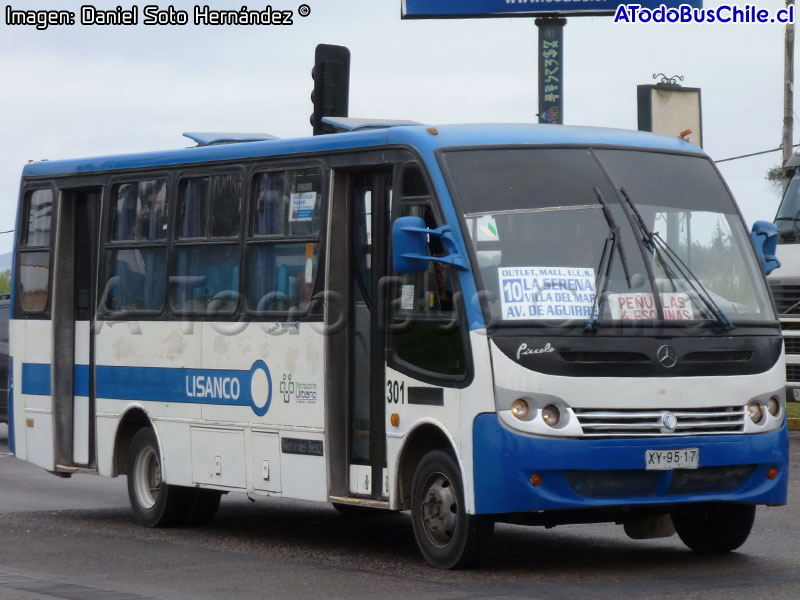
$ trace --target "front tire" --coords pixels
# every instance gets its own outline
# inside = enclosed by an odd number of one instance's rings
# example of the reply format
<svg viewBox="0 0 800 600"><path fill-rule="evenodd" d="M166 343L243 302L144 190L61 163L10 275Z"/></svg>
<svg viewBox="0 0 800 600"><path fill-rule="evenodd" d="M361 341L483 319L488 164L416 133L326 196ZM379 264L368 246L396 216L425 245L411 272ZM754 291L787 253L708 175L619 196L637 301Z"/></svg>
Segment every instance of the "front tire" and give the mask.
<svg viewBox="0 0 800 600"><path fill-rule="evenodd" d="M151 428L143 428L136 433L131 442L129 449L127 467L127 483L129 499L137 522L148 527L163 527L178 523L186 514L187 497L186 489L166 484L162 478L162 461L155 433Z"/></svg>
<svg viewBox="0 0 800 600"><path fill-rule="evenodd" d="M725 553L736 549L744 543L750 534L755 519L755 505L742 504L710 503L676 509L671 516L679 537L691 550L701 553Z"/></svg>
<svg viewBox="0 0 800 600"><path fill-rule="evenodd" d="M430 564L440 569L451 569L466 568L475 564L479 559L481 551L493 528L493 522L484 517L467 514L464 499L463 483L457 463L449 453L438 450L426 454L417 466L412 485L412 523L415 537L420 551Z"/></svg>

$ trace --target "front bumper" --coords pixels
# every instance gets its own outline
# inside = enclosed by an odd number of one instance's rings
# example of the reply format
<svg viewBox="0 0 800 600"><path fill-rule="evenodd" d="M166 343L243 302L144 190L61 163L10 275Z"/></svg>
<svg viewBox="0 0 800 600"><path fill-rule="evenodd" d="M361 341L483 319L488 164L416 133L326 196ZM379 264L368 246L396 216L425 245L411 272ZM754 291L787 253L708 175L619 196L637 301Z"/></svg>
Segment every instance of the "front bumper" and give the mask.
<svg viewBox="0 0 800 600"><path fill-rule="evenodd" d="M566 439L545 438L515 433L502 425L494 412L476 416L473 429L475 506L477 514L489 514L561 509L689 503L694 502L723 501L757 504L786 504L788 484L788 429L785 421L781 429L770 433L662 438ZM689 448L700 448L699 470L663 471L645 471L645 450ZM541 485L534 487L529 481L535 472L542 476ZM768 479L766 473L771 466L779 469L776 479Z"/></svg>

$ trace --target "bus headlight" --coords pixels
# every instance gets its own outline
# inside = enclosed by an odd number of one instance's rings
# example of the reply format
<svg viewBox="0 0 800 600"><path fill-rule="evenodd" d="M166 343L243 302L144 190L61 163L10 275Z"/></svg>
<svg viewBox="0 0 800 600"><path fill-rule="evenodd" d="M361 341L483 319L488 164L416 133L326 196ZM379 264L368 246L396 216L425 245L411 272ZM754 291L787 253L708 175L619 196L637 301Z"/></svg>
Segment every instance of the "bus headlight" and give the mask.
<svg viewBox="0 0 800 600"><path fill-rule="evenodd" d="M767 405L767 409L769 413L773 416L777 416L780 411L780 404L778 399L775 395L768 400Z"/></svg>
<svg viewBox="0 0 800 600"><path fill-rule="evenodd" d="M763 418L764 408L760 403L756 402L750 402L747 407L747 411L748 415L753 422L753 423L757 423L761 422Z"/></svg>
<svg viewBox="0 0 800 600"><path fill-rule="evenodd" d="M520 398L513 402L511 408L511 412L516 418L521 420L525 420L529 412L529 408L528 404L525 400Z"/></svg>
<svg viewBox="0 0 800 600"><path fill-rule="evenodd" d="M561 415L559 410L556 406L551 404L542 409L542 418L547 425L551 427L556 427L560 421Z"/></svg>

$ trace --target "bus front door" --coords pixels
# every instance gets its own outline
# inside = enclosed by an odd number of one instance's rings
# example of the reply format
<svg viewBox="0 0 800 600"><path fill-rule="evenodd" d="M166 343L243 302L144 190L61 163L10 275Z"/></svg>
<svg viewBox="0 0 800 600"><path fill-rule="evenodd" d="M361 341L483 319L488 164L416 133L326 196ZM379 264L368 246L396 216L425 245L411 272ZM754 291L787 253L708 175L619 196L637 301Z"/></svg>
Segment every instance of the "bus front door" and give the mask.
<svg viewBox="0 0 800 600"><path fill-rule="evenodd" d="M383 332L379 329L380 303L379 284L385 272L388 237L387 230L389 197L391 188L391 169L376 169L334 172L330 232L329 289L342 303L333 316L329 313L327 320L336 319L345 326L329 332L327 378L329 392L328 423L329 449L332 453L329 486L332 499L359 498L381 503L388 500L385 439L385 411L383 390L385 366Z"/></svg>

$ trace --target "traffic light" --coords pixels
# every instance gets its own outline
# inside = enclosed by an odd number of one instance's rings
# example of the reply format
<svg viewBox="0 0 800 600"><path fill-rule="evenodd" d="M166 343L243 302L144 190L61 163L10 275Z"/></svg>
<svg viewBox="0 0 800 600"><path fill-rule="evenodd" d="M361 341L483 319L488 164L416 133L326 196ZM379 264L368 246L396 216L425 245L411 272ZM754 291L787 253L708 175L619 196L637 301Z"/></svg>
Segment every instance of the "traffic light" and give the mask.
<svg viewBox="0 0 800 600"><path fill-rule="evenodd" d="M315 65L312 71L312 77L314 81L314 89L311 96L313 107L313 112L310 119L314 135L326 134L335 132L334 128L321 122L323 117L348 117L350 52L347 47L325 44L320 44L316 47L315 56Z"/></svg>

